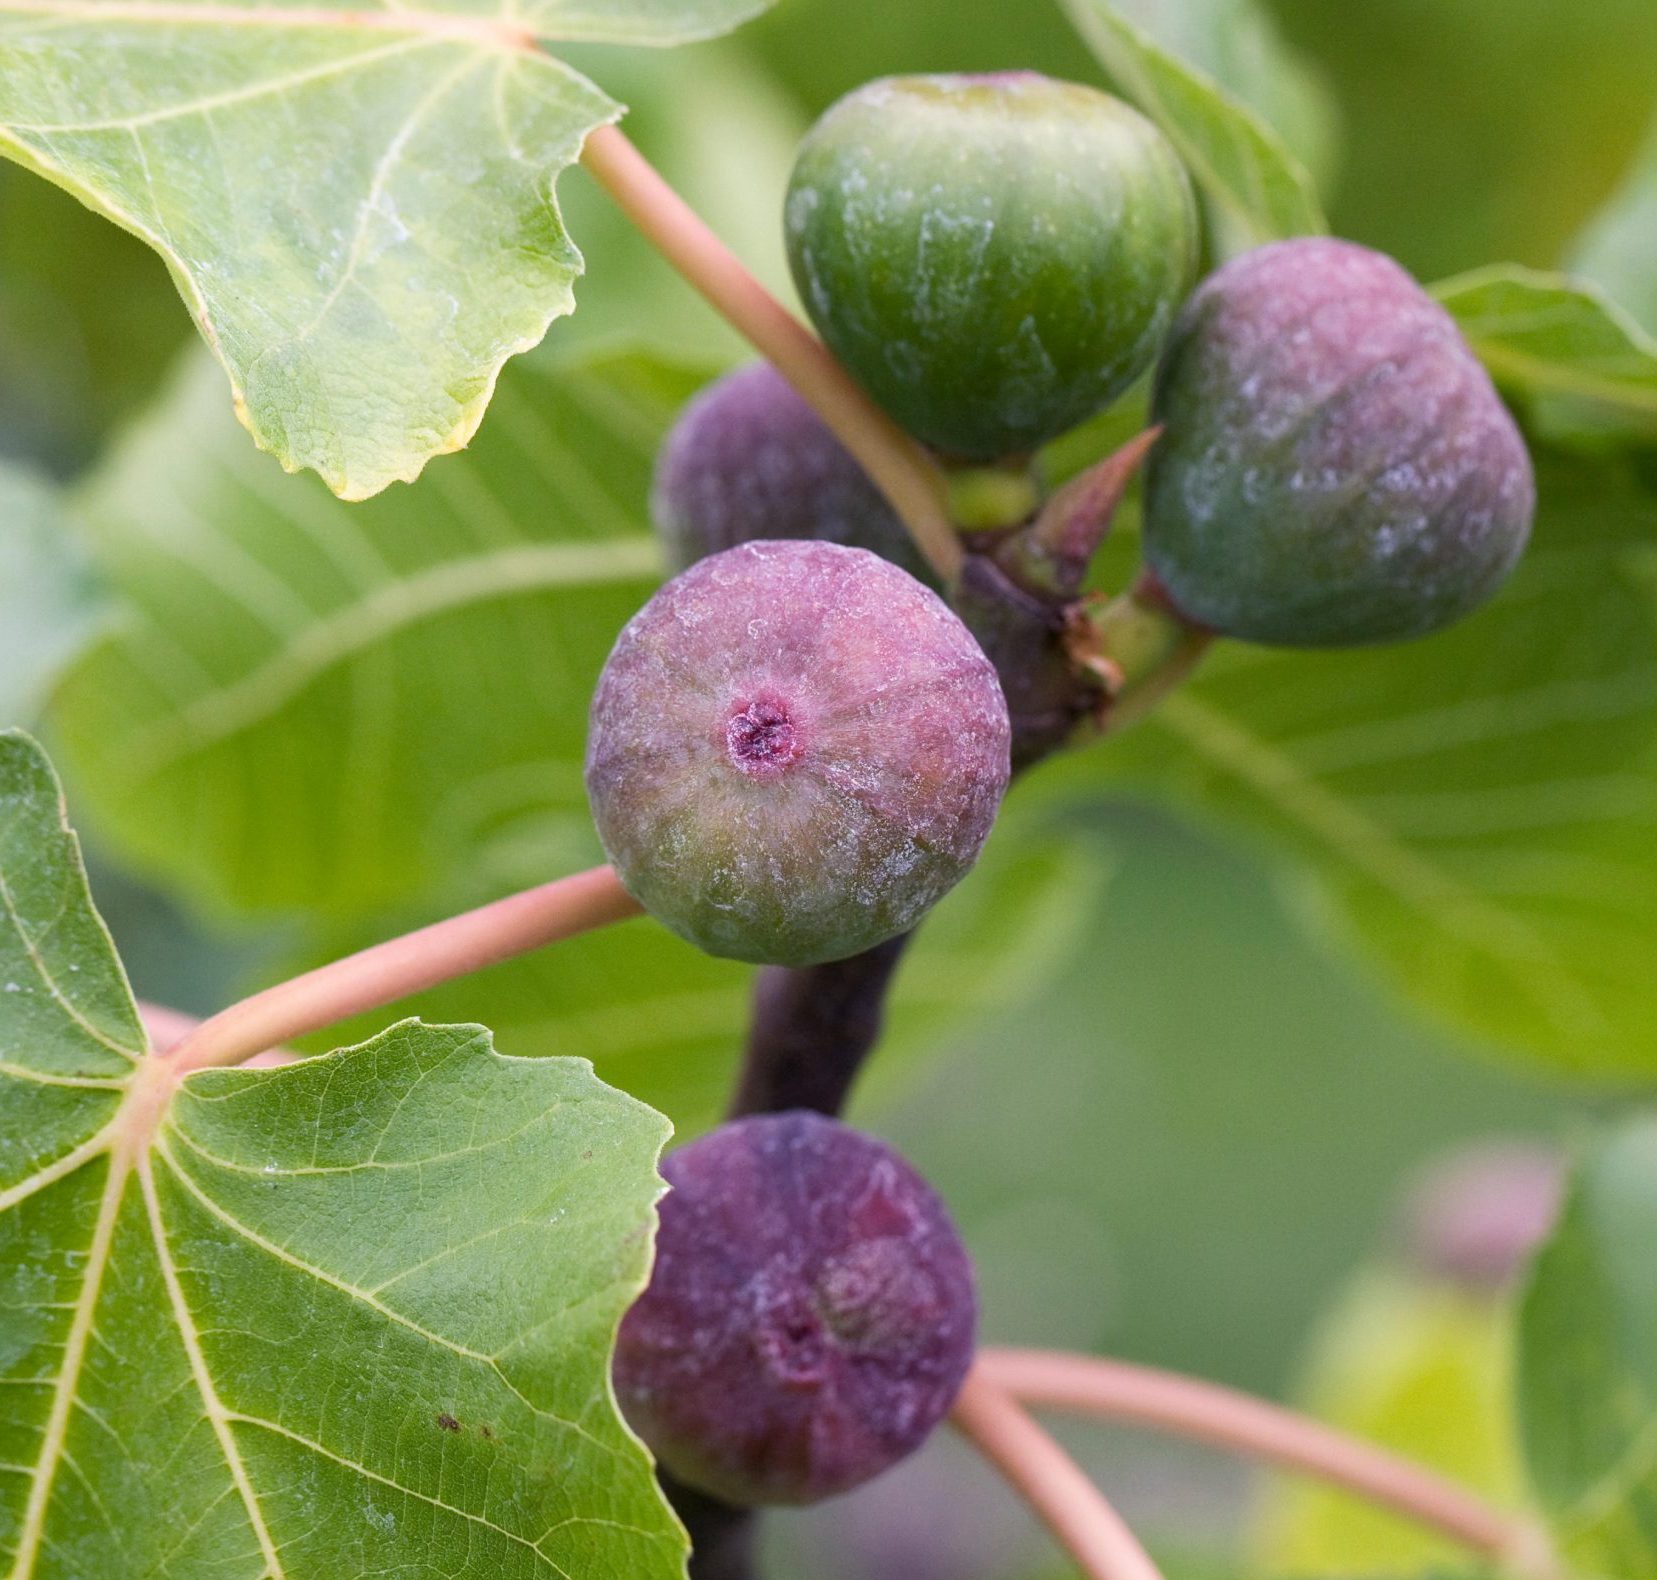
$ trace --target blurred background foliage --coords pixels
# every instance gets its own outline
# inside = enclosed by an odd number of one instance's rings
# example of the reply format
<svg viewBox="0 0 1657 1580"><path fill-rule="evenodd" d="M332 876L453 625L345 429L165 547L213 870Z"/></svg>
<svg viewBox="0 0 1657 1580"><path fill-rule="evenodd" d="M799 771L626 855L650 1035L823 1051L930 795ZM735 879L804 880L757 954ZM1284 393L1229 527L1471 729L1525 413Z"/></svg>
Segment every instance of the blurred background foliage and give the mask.
<svg viewBox="0 0 1657 1580"><path fill-rule="evenodd" d="M0 503L0 723L36 718L47 681L75 649L42 721L93 849L96 889L141 994L201 1013L248 984L593 858L578 782L583 698L614 630L649 585L648 454L679 399L741 348L574 171L558 195L589 264L578 313L513 370L475 448L368 506L339 506L309 477L287 479L236 430L160 261L52 187L0 165L0 454L14 462ZM1519 984L1337 875L1318 903L1266 784L1246 808L1217 793L1176 721L1109 748L1057 764L1017 790L983 867L931 920L900 984L890 1047L859 1094L855 1117L894 1136L951 1201L979 1258L991 1339L1108 1350L1362 1416L1374 1431L1420 1438L1423 1398L1483 1399L1506 1362L1500 1324L1398 1310L1397 1284L1373 1272L1398 1200L1423 1162L1475 1137L1567 1138L1650 1080L1652 1046L1618 1059L1651 996L1622 990L1606 1028L1561 1026L1538 1062ZM1573 969L1624 982L1657 947L1652 876L1657 453L1633 453L1587 484L1553 471L1533 581L1491 615L1418 650L1326 660L1245 655L1215 665L1182 728L1324 738L1305 782L1363 796L1411 859L1570 871L1569 883L1515 890L1569 935ZM1426 281L1498 260L1585 269L1657 330L1657 9L1647 0L1271 0L1134 0L1120 9L1271 120L1312 172L1336 232L1390 251ZM764 279L786 292L778 208L796 137L835 95L885 72L1026 67L1096 82L1102 75L1058 6L1041 0L784 0L735 39L665 56L591 47L572 56L632 109L628 130ZM511 1052L581 1053L690 1130L712 1119L739 1048L746 976L638 923L427 996L421 1014L488 1021ZM810 1580L1031 1580L1056 1574L1027 1518L956 1445L945 1443L863 1495L767 1526L778 1573ZM1131 1433L1065 1433L1185 1580L1238 1573L1240 1543L1267 1573L1370 1572L1399 1555L1396 1526L1326 1551L1329 1507L1260 1516L1256 1484L1228 1463ZM1384 700L1480 670L1581 683L1500 758L1440 756L1420 770L1341 749L1337 726L1388 717ZM1556 818L1457 828L1452 802L1473 778L1495 773L1517 807L1552 754L1576 766ZM1458 1453L1508 1476L1507 1421L1467 1403ZM500 586L453 596L450 577L482 559L504 570ZM1583 881L1643 877L1624 909L1596 905ZM357 637L360 599L379 594L384 640ZM443 606L414 618L402 602L412 580ZM1437 1366L1462 1378L1465 1393L1417 1386ZM213 711L236 684L252 724ZM73 485L60 508L40 478Z"/></svg>

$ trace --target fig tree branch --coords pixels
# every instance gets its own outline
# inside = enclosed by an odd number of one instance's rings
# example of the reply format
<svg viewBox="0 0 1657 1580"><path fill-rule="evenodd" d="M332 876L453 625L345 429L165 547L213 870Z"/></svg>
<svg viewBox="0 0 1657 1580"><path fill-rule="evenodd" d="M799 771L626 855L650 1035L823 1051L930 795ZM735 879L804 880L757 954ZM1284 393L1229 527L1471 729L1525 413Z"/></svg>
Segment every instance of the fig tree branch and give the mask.
<svg viewBox="0 0 1657 1580"><path fill-rule="evenodd" d="M157 1057L170 1063L180 1075L199 1068L238 1064L287 1040L562 939L642 914L642 909L622 887L611 867L603 866L530 889L366 949L260 992L200 1023Z"/></svg>
<svg viewBox="0 0 1657 1580"><path fill-rule="evenodd" d="M1161 1580L1158 1569L1116 1511L1065 1452L979 1363L968 1375L955 1404L952 1421L1020 1493L1089 1580Z"/></svg>
<svg viewBox="0 0 1657 1580"><path fill-rule="evenodd" d="M1274 1404L1213 1383L1121 1362L1066 1353L988 1348L980 1353L976 1368L987 1381L1026 1404L1050 1407L1164 1430L1308 1474L1336 1484L1498 1559L1515 1560L1533 1551L1534 1535L1522 1522L1421 1467Z"/></svg>
<svg viewBox="0 0 1657 1580"><path fill-rule="evenodd" d="M874 405L814 335L778 302L657 172L620 130L604 125L587 136L581 162L633 224L681 275L794 385L880 488L946 586L958 578L964 552L946 510L944 476L922 447Z"/></svg>

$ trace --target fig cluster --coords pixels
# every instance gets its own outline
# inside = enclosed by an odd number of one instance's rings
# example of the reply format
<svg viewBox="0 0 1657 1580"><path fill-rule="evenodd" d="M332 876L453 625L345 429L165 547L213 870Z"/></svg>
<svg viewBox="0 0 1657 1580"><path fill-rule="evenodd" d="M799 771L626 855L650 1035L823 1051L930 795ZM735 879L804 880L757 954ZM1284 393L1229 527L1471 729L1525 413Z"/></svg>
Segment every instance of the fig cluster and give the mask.
<svg viewBox="0 0 1657 1580"><path fill-rule="evenodd" d="M600 839L622 883L661 923L713 955L796 968L846 959L905 933L970 870L1012 775L1066 743L1132 663L1172 629L1188 650L1195 627L1254 642L1324 648L1424 636L1467 614L1496 590L1525 546L1536 496L1520 432L1449 315L1389 258L1321 237L1270 245L1231 260L1195 288L1198 214L1181 162L1155 126L1107 94L1027 73L884 79L840 100L804 140L785 204L785 239L800 297L827 345L871 399L946 465L1039 477L1033 453L1154 371L1155 442L1145 476L1140 621L1110 650L1078 590L1115 498L1090 522L1092 472L1031 521L975 522L955 586L939 587L892 509L809 405L768 365L734 371L689 403L658 456L651 510L674 575L622 630L591 703L585 782ZM655 1273L620 1330L613 1377L627 1418L683 1486L733 1505L810 1502L855 1487L915 1449L949 1409L971 1359L975 1314L971 1266L940 1202L889 1147L814 1113L795 1112L736 1120L668 1158ZM1415 1230L1422 1261L1475 1281L1505 1278L1551 1206L1552 1174L1532 1158L1440 1190Z"/></svg>
<svg viewBox="0 0 1657 1580"><path fill-rule="evenodd" d="M656 1261L649 1286L622 1322L613 1365L616 1393L627 1418L666 1468L684 1484L737 1505L803 1504L843 1492L883 1472L917 1448L949 1411L972 1357L977 1305L970 1262L942 1203L915 1171L882 1142L812 1112L791 1112L736 1120L669 1155L662 1168L671 1188L661 1205Z"/></svg>

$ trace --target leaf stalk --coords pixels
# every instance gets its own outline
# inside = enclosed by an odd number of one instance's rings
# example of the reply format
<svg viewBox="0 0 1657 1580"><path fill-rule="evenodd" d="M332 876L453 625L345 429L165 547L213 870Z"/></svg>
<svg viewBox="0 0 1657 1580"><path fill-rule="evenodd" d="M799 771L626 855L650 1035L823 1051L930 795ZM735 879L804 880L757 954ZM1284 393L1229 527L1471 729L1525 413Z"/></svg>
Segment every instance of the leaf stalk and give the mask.
<svg viewBox="0 0 1657 1580"><path fill-rule="evenodd" d="M545 945L642 914L642 908L623 888L612 867L603 866L524 891L368 948L257 993L197 1025L170 1048L153 1056L177 1076L204 1068L238 1064L278 1044Z"/></svg>

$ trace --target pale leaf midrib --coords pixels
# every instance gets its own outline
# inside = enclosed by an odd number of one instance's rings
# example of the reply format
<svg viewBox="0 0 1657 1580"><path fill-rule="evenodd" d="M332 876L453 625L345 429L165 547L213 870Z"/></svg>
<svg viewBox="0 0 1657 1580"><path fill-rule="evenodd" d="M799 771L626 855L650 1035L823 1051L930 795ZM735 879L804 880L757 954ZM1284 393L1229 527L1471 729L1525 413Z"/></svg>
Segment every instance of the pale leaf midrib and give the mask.
<svg viewBox="0 0 1657 1580"><path fill-rule="evenodd" d="M250 1524L273 1580L285 1580L284 1568L231 1431L229 1419L215 1388L173 1260L154 1186L148 1155L139 1162L138 1174L157 1259L173 1315L205 1415L213 1431Z"/></svg>
<svg viewBox="0 0 1657 1580"><path fill-rule="evenodd" d="M1448 873L1405 845L1331 789L1303 773L1293 760L1215 708L1186 694L1167 699L1153 718L1193 750L1259 794L1276 811L1413 912L1432 917L1438 928L1503 965L1517 989L1529 994L1560 1034L1606 1033L1603 1013L1563 964L1547 940L1510 913L1493 906Z"/></svg>
<svg viewBox="0 0 1657 1580"><path fill-rule="evenodd" d="M265 1237L214 1201L193 1176L173 1155L165 1139L158 1134L153 1148L167 1163L175 1179L191 1194L203 1210L252 1246L296 1272L313 1279L362 1304L426 1342L456 1356L484 1366L532 1413L571 1431L608 1455L613 1451L580 1422L564 1417L531 1401L506 1374L498 1356L479 1351L428 1328L379 1299L376 1295L307 1261ZM172 1134L180 1134L175 1125L168 1124Z"/></svg>
<svg viewBox="0 0 1657 1580"><path fill-rule="evenodd" d="M0 902L41 982L52 998L75 1025L94 1041L120 1057L129 1065L135 1065L139 1056L138 1050L123 1047L108 1034L92 1024L64 992L52 973L48 970L30 931L25 925L4 872L0 868Z"/></svg>
<svg viewBox="0 0 1657 1580"><path fill-rule="evenodd" d="M56 22L83 22L104 27L119 22L174 27L190 26L314 30L343 34L356 32L391 33L417 37L444 38L513 51L535 49L535 34L526 26L499 18L476 17L416 9L386 10L315 7L239 7L225 5L164 3L148 0L0 0L0 16L37 16Z"/></svg>
<svg viewBox="0 0 1657 1580"><path fill-rule="evenodd" d="M96 1133L51 1163L42 1166L15 1185L0 1191L0 1214L9 1211L34 1195L67 1177L101 1154L114 1150L121 1133L120 1127L124 1103Z"/></svg>
<svg viewBox="0 0 1657 1580"><path fill-rule="evenodd" d="M62 1366L58 1377L20 1529L17 1555L9 1580L29 1580L38 1560L53 1483L62 1452L110 1250L129 1171L125 1162L117 1153L109 1153L108 1174L88 1248L82 1283L65 1343Z"/></svg>
<svg viewBox="0 0 1657 1580"><path fill-rule="evenodd" d="M0 1078L13 1079L36 1085L115 1091L124 1090L129 1078L121 1076L98 1077L60 1074L0 1059Z"/></svg>
<svg viewBox="0 0 1657 1580"><path fill-rule="evenodd" d="M302 70L260 78L243 86L127 116L76 122L6 122L8 133L52 137L114 131L136 133L139 129L198 116L302 88L423 48L432 47L437 41L419 34L310 66Z"/></svg>
<svg viewBox="0 0 1657 1580"><path fill-rule="evenodd" d="M574 1579L534 1542L491 1521L484 1516L463 1509L397 1481L333 1451L321 1444L276 1422L241 1412L229 1412L228 1420L267 1431L305 1450L377 1483L502 1536L530 1550L556 1574L567 1580ZM557 1529L556 1524L541 1536L540 1541Z"/></svg>
<svg viewBox="0 0 1657 1580"><path fill-rule="evenodd" d="M659 553L652 539L641 534L605 542L523 545L472 559L430 565L416 574L376 588L323 616L238 679L201 695L128 741L128 772L136 779L151 778L179 759L267 719L331 669L405 629L471 604L646 577L659 570Z"/></svg>

